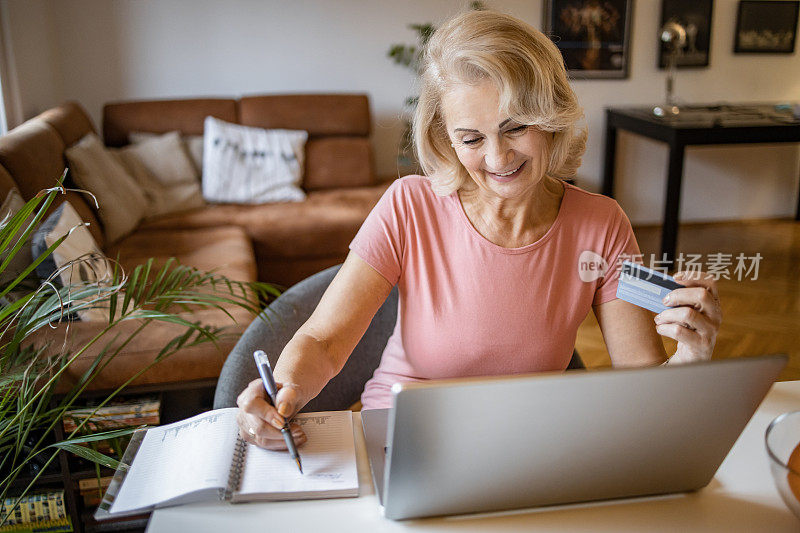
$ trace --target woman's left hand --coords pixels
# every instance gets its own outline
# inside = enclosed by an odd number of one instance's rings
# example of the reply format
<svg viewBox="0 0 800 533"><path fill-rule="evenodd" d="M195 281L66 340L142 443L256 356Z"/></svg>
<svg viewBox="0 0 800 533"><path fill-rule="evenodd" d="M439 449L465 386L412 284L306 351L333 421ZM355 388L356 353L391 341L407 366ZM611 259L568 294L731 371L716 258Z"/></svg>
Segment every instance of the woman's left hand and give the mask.
<svg viewBox="0 0 800 533"><path fill-rule="evenodd" d="M670 358L670 363L683 363L710 360L722 320L722 315L717 286L713 278L701 272L679 272L674 275L674 279L686 287L671 291L663 302L670 308L655 316L656 330L660 334L678 341L676 353Z"/></svg>

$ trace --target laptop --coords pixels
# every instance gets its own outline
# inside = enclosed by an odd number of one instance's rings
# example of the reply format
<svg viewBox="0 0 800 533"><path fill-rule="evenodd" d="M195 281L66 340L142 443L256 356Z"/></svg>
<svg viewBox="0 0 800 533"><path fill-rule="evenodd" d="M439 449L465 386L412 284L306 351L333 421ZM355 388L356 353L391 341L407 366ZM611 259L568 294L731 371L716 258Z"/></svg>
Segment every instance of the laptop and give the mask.
<svg viewBox="0 0 800 533"><path fill-rule="evenodd" d="M373 478L384 516L395 519L482 512L664 494L697 490L707 485L787 362L785 354L660 367L597 370L395 384L393 391L394 408L363 411L361 416Z"/></svg>

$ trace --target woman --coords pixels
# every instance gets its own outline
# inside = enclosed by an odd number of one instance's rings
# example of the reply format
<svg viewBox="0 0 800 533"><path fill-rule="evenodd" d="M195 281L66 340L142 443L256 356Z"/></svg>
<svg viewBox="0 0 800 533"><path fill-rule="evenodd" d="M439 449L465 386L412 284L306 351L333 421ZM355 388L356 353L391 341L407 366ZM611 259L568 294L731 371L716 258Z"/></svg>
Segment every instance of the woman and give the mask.
<svg viewBox="0 0 800 533"><path fill-rule="evenodd" d="M574 174L585 146L585 134L574 127L582 114L567 79L560 52L547 37L523 22L499 13L479 11L462 14L442 26L430 39L423 62L420 97L413 126L415 148L426 176L409 176L393 182L349 246L352 250L309 320L297 332L281 354L274 376L282 383L277 411L265 401L261 380L253 381L238 398L241 437L262 447L280 449L285 445L277 429L339 372L395 283L400 292L398 320L378 368L361 396L364 409L390 406L390 386L397 381L558 370L568 367L578 327L590 309L594 310L615 367L663 364L667 360L659 334L678 340L678 348L668 364L710 359L722 316L713 280L677 278L688 287L670 293L669 309L657 315L616 298L619 260L640 253L628 219L614 200L578 189L557 179ZM583 282L578 270L579 260L587 254L602 257L609 267L604 277ZM306 439L297 425L292 429L299 444Z"/></svg>

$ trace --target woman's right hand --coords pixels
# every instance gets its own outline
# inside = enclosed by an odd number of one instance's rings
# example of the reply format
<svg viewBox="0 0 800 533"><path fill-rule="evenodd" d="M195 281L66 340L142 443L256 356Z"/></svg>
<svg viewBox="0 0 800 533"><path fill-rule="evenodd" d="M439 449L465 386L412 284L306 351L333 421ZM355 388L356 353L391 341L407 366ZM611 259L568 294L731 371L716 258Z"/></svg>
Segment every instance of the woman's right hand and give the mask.
<svg viewBox="0 0 800 533"><path fill-rule="evenodd" d="M287 418L291 418L300 408L300 393L298 385L277 383L278 392L276 396L277 409L267 401L267 395L261 377L251 381L237 399L238 410L237 421L241 438L262 448L273 450L286 450L286 445L280 430ZM290 429L296 446L300 446L307 441L307 437L298 424L290 422Z"/></svg>

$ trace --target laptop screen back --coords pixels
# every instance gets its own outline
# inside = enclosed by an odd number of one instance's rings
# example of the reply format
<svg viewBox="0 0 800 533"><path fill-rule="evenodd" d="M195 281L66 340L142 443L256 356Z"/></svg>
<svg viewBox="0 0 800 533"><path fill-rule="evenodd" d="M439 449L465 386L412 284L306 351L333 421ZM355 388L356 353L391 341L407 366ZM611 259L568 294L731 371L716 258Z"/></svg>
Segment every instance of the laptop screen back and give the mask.
<svg viewBox="0 0 800 533"><path fill-rule="evenodd" d="M395 519L498 510L697 490L708 483L787 361L783 355L663 367L546 374L405 384L395 387L395 407L383 416L388 424L385 441L387 448L382 501L386 517ZM368 443L371 463L383 446ZM363 414L366 432L369 414Z"/></svg>

